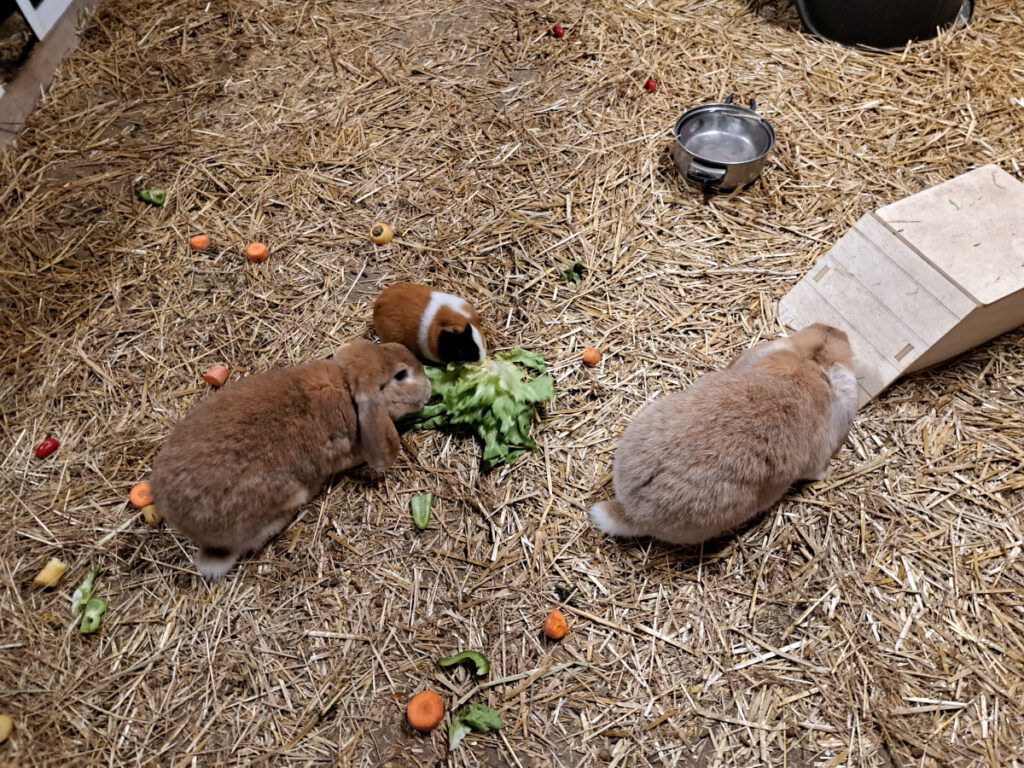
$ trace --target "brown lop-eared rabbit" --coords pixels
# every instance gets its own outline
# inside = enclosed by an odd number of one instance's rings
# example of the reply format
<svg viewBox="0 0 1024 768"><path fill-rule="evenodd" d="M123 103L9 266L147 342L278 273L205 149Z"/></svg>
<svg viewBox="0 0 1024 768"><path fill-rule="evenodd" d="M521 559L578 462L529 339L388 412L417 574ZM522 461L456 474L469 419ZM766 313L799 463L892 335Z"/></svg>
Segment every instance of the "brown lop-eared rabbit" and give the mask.
<svg viewBox="0 0 1024 768"><path fill-rule="evenodd" d="M776 503L796 480L824 480L830 460L847 437L856 410L857 390L850 346L845 332L817 323L790 336L761 343L744 352L725 369L700 376L686 391L662 396L644 408L627 427L617 446L613 469L614 500L598 503L589 512L596 526L609 535L628 537L647 536L678 545L699 544L739 526Z"/></svg>
<svg viewBox="0 0 1024 768"><path fill-rule="evenodd" d="M287 526L300 506L317 494L330 476L366 462L373 471L384 472L396 459L401 443L394 421L420 410L430 397L431 386L419 362L404 346L358 340L344 346L329 360L321 360L251 375L230 384L200 402L173 430L155 460L151 480L155 505L167 522L196 545L195 563L202 576L214 581L227 573L241 555L258 549Z"/></svg>

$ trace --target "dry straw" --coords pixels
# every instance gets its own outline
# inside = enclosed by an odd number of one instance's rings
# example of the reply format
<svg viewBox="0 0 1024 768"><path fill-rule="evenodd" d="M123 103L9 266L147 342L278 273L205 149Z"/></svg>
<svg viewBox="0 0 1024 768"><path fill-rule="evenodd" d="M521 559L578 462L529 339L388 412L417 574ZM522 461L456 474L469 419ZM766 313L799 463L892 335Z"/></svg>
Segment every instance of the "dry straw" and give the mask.
<svg viewBox="0 0 1024 768"><path fill-rule="evenodd" d="M107 0L16 143L0 153L1 476L0 707L16 720L0 762L11 765L329 764L358 766L1020 765L1024 724L1023 336L1013 332L949 365L900 384L863 412L828 481L796 490L755 525L701 553L602 538L586 521L585 508L606 494L615 438L644 402L722 364L757 338L777 334L776 302L861 214L987 162L1019 175L1024 121L1024 27L1017 2L980 2L974 24L888 56L846 49L803 36L790 3L719 2L224 2ZM197 579L181 539L147 526L125 501L173 423L207 392L201 373L221 361L239 375L318 356L366 331L373 294L394 279L421 279L466 295L490 322L493 346L540 349L552 364L559 392L538 435L543 451L485 477L471 440L437 433L408 435L407 451L379 486L355 472L309 504L295 525L213 589ZM668 128L686 107L731 95L757 98L780 136L760 183L710 201L679 182L666 153ZM442 735L418 736L404 726L403 702L422 687L438 688L449 701L480 699L501 710L502 734L470 738L448 759ZM101 634L80 638L71 625L66 593L95 565L110 605ZM560 584L580 588L569 637L552 645L539 632ZM486 651L495 669L482 686L433 662L466 646ZM52 555L72 565L60 590L42 593L30 580ZM406 514L410 495L436 494L433 526L418 534ZM395 242L376 248L366 234L375 220L395 225ZM31 448L50 432L63 442L53 458L35 461ZM270 244L270 261L250 265L241 252L252 239ZM164 208L138 202L138 185L169 189ZM588 267L579 289L558 276L576 258ZM606 354L594 370L577 362L586 345ZM215 246L192 253L189 235L211 233Z"/></svg>

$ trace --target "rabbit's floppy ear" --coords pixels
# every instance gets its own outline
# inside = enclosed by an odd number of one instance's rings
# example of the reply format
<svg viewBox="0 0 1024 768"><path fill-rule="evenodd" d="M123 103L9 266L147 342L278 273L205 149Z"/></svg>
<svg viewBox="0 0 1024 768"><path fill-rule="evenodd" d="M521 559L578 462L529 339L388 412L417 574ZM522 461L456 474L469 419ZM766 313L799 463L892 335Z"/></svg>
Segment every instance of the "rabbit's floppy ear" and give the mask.
<svg viewBox="0 0 1024 768"><path fill-rule="evenodd" d="M399 436L384 400L384 391L389 381L387 357L381 347L364 339L358 339L343 347L336 356L345 369L351 393L356 406L358 425L358 441L363 458L373 471L384 472L396 459L400 446Z"/></svg>
<svg viewBox="0 0 1024 768"><path fill-rule="evenodd" d="M358 394L355 398L358 414L359 443L364 459L371 469L378 472L383 472L390 467L397 457L400 445L400 438L386 406L372 394Z"/></svg>

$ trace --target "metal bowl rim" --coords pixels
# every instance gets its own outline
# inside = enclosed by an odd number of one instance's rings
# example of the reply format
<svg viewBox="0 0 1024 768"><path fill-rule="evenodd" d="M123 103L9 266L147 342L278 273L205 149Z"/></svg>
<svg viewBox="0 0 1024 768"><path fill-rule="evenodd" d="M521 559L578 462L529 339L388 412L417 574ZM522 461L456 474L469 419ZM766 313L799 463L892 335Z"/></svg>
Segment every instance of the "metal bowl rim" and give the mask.
<svg viewBox="0 0 1024 768"><path fill-rule="evenodd" d="M678 118L673 129L673 142L697 160L719 167L731 167L759 161L766 157L773 149L776 139L776 135L771 122L754 110L736 104L723 102L700 105L689 109ZM746 117L751 118L767 131L769 139L768 147L760 154L742 161L732 162L724 162L711 160L693 152L687 148L679 138L679 131L683 124L697 115L717 111L731 112Z"/></svg>

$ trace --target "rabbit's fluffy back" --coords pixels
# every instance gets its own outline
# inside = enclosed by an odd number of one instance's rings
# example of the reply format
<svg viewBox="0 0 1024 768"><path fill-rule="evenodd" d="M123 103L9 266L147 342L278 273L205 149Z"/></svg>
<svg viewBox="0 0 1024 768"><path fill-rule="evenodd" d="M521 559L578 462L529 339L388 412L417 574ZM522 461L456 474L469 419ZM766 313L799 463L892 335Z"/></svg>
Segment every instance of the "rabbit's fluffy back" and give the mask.
<svg viewBox="0 0 1024 768"><path fill-rule="evenodd" d="M334 464L333 453L323 448L332 443L339 454L348 454L351 467L361 462L355 439L359 425L343 369L331 361L316 361L293 367L268 371L241 379L203 399L176 427L155 461L152 478L155 502L165 520L199 546L233 550L246 531L267 528L278 520L290 498L281 499L282 485L294 485L294 494L313 494L326 477L347 467ZM323 401L333 402L331 408L321 408Z"/></svg>
<svg viewBox="0 0 1024 768"><path fill-rule="evenodd" d="M819 477L836 447L832 429L833 389L829 376L839 374L850 361L848 342L840 332L818 326L788 338L758 345L740 356L729 368L700 377L684 392L665 395L644 408L626 429L617 447L613 475L616 501L600 504L591 512L596 524L612 535L647 535L678 544L699 543L735 527L775 503L797 479Z"/></svg>
<svg viewBox="0 0 1024 768"><path fill-rule="evenodd" d="M393 420L418 411L430 396L430 385L417 359L398 344L376 345L361 339L340 349L333 358L255 374L232 383L201 401L174 429L155 460L151 479L156 506L168 523L198 546L197 563L205 576L215 578L225 573L242 553L259 547L287 525L297 508L314 496L328 477L367 461L378 472L392 464L400 444Z"/></svg>

